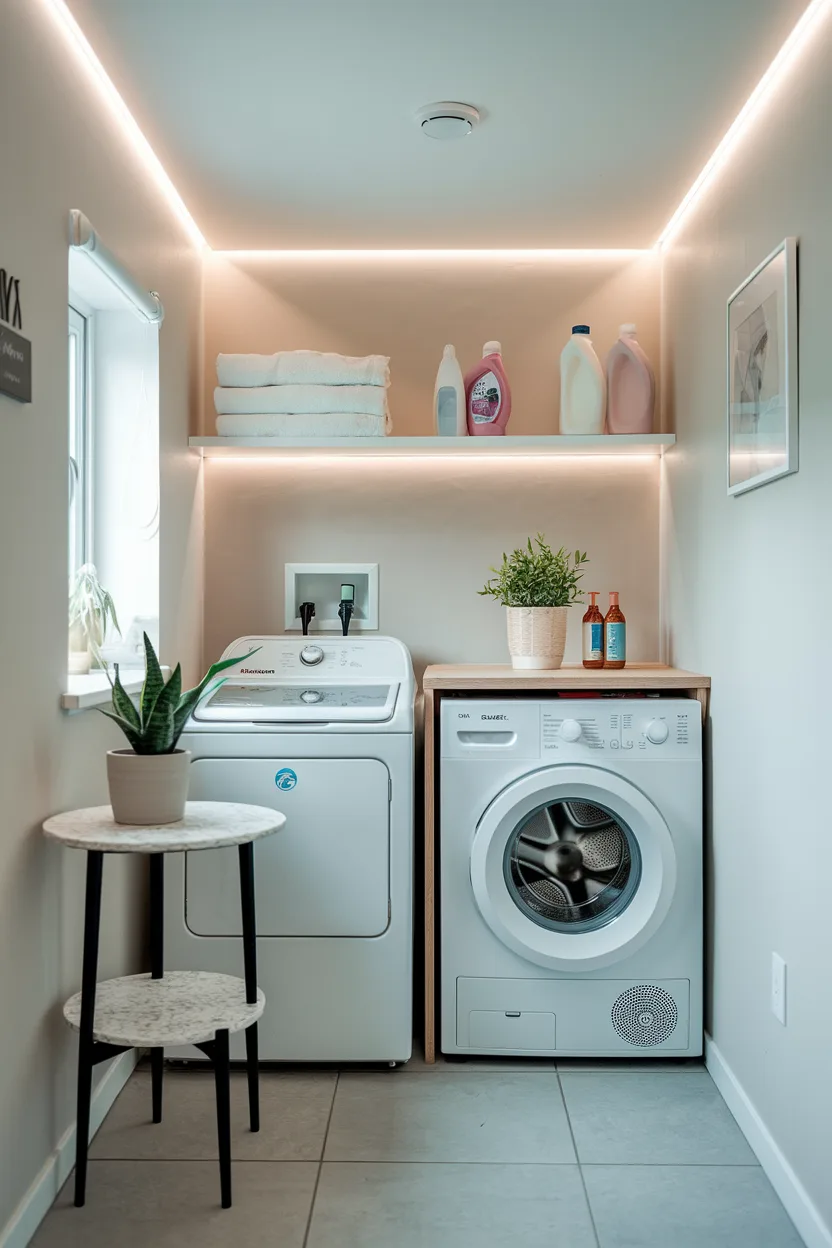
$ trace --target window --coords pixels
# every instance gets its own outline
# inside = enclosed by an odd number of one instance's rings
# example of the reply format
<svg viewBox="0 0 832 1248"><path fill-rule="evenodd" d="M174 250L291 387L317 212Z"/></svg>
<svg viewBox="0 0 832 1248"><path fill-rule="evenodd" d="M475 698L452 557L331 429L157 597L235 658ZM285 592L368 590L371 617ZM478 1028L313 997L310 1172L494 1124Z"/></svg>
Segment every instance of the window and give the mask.
<svg viewBox="0 0 832 1248"><path fill-rule="evenodd" d="M70 579L81 565L91 560L92 537L91 532L92 500L91 467L91 431L90 390L91 317L70 303L69 310L69 532L68 570Z"/></svg>
<svg viewBox="0 0 832 1248"><path fill-rule="evenodd" d="M99 649L105 664L118 662L128 669L144 665L143 631L158 645L159 578L159 329L164 313L158 296L145 290L103 243L80 213L72 213L68 271L68 464L69 471L68 570L71 579L83 564L94 564L99 582L115 603L121 634L111 626ZM76 625L70 638L72 674L84 674L89 665L88 637ZM109 689L102 672L97 678Z"/></svg>

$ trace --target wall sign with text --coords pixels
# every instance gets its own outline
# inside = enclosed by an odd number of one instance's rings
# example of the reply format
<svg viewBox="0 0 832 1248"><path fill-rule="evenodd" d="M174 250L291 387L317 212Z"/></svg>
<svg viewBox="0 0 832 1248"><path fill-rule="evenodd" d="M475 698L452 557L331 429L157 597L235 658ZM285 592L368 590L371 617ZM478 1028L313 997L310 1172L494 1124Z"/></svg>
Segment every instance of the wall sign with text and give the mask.
<svg viewBox="0 0 832 1248"><path fill-rule="evenodd" d="M23 328L22 312L20 294L20 280L7 272L4 268L0 268L0 392L10 396L22 402L31 402L31 342L15 331Z"/></svg>

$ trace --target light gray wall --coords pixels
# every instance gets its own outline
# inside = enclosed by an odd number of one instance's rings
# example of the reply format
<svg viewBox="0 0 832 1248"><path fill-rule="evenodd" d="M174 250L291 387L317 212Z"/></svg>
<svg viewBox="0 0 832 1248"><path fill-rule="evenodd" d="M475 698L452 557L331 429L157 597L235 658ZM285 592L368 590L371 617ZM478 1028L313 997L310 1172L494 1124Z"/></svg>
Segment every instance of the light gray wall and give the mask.
<svg viewBox="0 0 832 1248"><path fill-rule="evenodd" d="M826 621L832 607L830 499L832 416L829 378L832 169L828 121L832 107L832 23L828 19L822 33L670 249L665 262L666 381L679 441L667 464L667 617L672 661L713 676L710 859L710 935L713 981L708 1022L714 1041L828 1224L832 1225L829 1161L832 1154L832 1081L828 1072L831 1025L829 883L832 878L832 838L829 827L828 697ZM800 237L800 473L734 499L725 496L725 309L727 296L787 234ZM771 951L778 951L788 962L788 1023L784 1029L769 1009Z"/></svg>
<svg viewBox="0 0 832 1248"><path fill-rule="evenodd" d="M201 630L201 490L198 463L186 450L189 416L199 384L200 265L197 257L60 39L43 5L27 0L6 0L0 21L0 265L20 277L25 335L33 341L34 403L24 407L0 395L0 652L3 656L0 728L0 1002L0 1229L5 1224L74 1116L75 1043L61 1019L61 1001L79 986L84 865L80 854L46 846L39 823L52 812L106 801L104 751L118 743L118 732L93 711L67 718L59 709L67 651L67 223L70 208L82 208L109 245L146 286L160 290L167 312L161 338L162 657L182 660L195 677ZM107 861L101 973L112 975L135 965L141 928L135 864Z"/></svg>

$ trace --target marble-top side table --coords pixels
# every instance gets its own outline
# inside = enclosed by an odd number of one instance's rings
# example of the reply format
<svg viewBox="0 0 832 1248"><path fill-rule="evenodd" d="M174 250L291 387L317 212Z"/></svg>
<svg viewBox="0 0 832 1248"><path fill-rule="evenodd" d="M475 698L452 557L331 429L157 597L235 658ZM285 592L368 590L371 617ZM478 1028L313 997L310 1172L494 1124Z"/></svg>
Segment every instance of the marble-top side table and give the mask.
<svg viewBox="0 0 832 1248"><path fill-rule="evenodd" d="M286 816L270 808L227 802L188 802L184 820L159 827L116 824L109 806L83 809L51 817L42 825L46 837L87 852L82 989L64 1004L64 1017L79 1034L75 1206L83 1206L85 1197L93 1066L132 1048L151 1049L153 1123L162 1119L164 1046L194 1044L213 1062L215 1075L222 1207L231 1207L229 1034L245 1029L250 1121L251 1131L259 1131L259 1080L257 1024L265 1005L265 995L257 989L253 842L284 827ZM228 975L194 971L164 973L164 853L218 848L237 845L239 850L243 941L244 980ZM149 855L151 974L122 977L97 984L103 858L105 853L136 853Z"/></svg>

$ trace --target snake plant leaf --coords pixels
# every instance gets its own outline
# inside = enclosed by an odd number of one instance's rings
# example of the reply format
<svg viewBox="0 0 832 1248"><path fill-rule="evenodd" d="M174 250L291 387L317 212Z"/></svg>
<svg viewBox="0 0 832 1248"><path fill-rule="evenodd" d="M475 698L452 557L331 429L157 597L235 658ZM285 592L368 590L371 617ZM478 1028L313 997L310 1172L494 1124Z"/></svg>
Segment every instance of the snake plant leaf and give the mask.
<svg viewBox="0 0 832 1248"><path fill-rule="evenodd" d="M137 739L138 744L134 748L137 754L154 755L169 753L173 751L173 710L171 706L159 707L158 701L149 723L145 725L143 732Z"/></svg>
<svg viewBox="0 0 832 1248"><path fill-rule="evenodd" d="M141 730L141 720L138 712L131 699L125 690L120 680L119 665L115 663L115 679L112 685L112 701L114 709L119 716L133 726L134 730L138 732Z"/></svg>
<svg viewBox="0 0 832 1248"><path fill-rule="evenodd" d="M146 662L146 673L140 697L139 707L143 726L147 724L158 697L164 685L164 678L156 655L151 642L146 632L143 634Z"/></svg>
<svg viewBox="0 0 832 1248"><path fill-rule="evenodd" d="M155 704L144 726L143 734L153 746L151 753L170 753L175 747L173 739L173 716L180 699L181 689L181 668L179 663L168 681L160 692Z"/></svg>
<svg viewBox="0 0 832 1248"><path fill-rule="evenodd" d="M109 718L119 726L132 749L137 753L143 752L140 747L142 739L140 733L135 730L132 725L116 713L111 712L99 707L98 710L104 715Z"/></svg>

